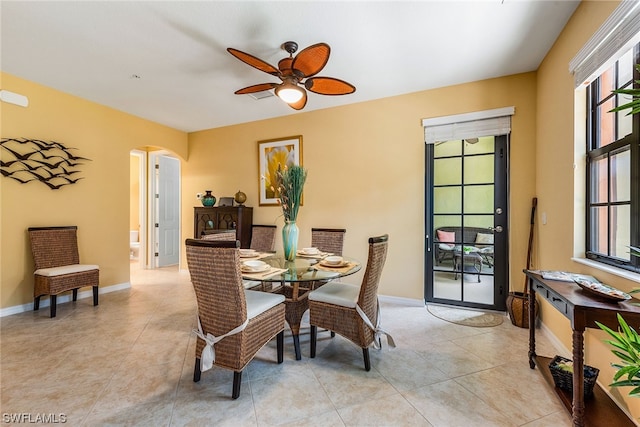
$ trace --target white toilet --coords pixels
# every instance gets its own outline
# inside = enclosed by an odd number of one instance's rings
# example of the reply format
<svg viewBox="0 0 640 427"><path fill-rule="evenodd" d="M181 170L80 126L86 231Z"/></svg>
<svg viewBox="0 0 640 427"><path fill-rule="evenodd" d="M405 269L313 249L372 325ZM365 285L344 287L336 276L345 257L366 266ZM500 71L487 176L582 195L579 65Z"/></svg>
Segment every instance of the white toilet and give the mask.
<svg viewBox="0 0 640 427"><path fill-rule="evenodd" d="M140 245L139 238L139 232L136 230L130 230L130 258L133 259L137 259L139 254Z"/></svg>

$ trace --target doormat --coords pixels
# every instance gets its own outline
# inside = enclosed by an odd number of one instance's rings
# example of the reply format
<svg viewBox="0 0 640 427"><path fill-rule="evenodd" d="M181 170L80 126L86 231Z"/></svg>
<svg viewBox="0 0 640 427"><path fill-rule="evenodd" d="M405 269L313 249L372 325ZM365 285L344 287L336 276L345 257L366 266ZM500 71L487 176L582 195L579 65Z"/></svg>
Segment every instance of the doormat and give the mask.
<svg viewBox="0 0 640 427"><path fill-rule="evenodd" d="M431 305L427 305L427 310L436 317L449 322L461 325L475 327L492 327L497 326L503 323L504 317L503 315L487 312L475 310L446 307Z"/></svg>

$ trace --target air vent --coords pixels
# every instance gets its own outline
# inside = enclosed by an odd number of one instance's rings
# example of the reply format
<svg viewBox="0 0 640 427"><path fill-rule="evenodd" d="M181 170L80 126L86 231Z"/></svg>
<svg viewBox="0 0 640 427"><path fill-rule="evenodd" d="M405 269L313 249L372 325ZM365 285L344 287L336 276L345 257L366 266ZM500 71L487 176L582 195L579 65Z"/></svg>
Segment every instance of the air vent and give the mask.
<svg viewBox="0 0 640 427"><path fill-rule="evenodd" d="M274 94L272 90L266 90L268 91L264 91L252 93L247 94L251 97L256 100L258 100L274 96Z"/></svg>

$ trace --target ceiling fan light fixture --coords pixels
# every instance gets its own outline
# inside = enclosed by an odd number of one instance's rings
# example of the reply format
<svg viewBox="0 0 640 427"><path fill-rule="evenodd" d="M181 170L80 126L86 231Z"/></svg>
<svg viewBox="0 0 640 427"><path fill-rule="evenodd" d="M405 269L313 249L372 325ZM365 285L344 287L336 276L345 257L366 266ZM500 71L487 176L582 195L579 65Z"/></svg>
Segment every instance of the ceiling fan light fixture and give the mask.
<svg viewBox="0 0 640 427"><path fill-rule="evenodd" d="M288 82L284 82L283 84L275 88L275 94L281 99L285 102L289 104L295 103L301 100L304 94L302 89L298 86Z"/></svg>

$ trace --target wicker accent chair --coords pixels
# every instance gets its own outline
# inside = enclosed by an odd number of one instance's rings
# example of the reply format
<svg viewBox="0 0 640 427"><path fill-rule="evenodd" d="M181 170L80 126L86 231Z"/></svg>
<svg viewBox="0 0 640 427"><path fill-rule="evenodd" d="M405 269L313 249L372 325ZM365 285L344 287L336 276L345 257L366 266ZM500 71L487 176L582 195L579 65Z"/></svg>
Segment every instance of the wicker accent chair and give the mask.
<svg viewBox="0 0 640 427"><path fill-rule="evenodd" d="M242 284L238 241L210 241L202 239L186 239L187 263L197 300L199 329L195 332L198 337L196 341L195 352L194 383L201 379L201 373L214 365L234 371L232 398L239 398L242 372L258 351L274 337L277 337L277 363L283 363L285 315L284 296L257 291L245 291Z"/></svg>
<svg viewBox="0 0 640 427"><path fill-rule="evenodd" d="M393 339L379 327L379 305L377 297L377 293L379 282L386 259L388 244L388 235L369 238L369 250L367 266L361 286L335 282L331 282L309 293L309 305L311 330L310 357L315 359L317 340L317 327L324 328L343 336L362 348L364 358L365 370L370 371L369 345L373 344L377 349L380 345L380 335L385 334L390 345L394 347Z"/></svg>
<svg viewBox="0 0 640 427"><path fill-rule="evenodd" d="M276 233L277 225L260 225L254 224L252 227L252 234L251 238L250 249L262 252L271 252L275 251Z"/></svg>
<svg viewBox="0 0 640 427"><path fill-rule="evenodd" d="M317 247L320 251L342 256L344 237L347 229L312 228L311 243L311 247Z"/></svg>
<svg viewBox="0 0 640 427"><path fill-rule="evenodd" d="M219 241L236 241L236 230L208 230L202 235L202 239L206 240Z"/></svg>
<svg viewBox="0 0 640 427"><path fill-rule="evenodd" d="M40 299L42 295L50 295L50 318L56 317L56 311L57 295L63 292L73 290L72 300L77 302L77 293L79 288L87 286L93 286L93 306L98 305L99 265L80 264L77 240L77 226L61 226L59 227L30 227L28 230L35 267L34 278L34 311L39 310Z"/></svg>

